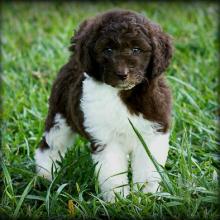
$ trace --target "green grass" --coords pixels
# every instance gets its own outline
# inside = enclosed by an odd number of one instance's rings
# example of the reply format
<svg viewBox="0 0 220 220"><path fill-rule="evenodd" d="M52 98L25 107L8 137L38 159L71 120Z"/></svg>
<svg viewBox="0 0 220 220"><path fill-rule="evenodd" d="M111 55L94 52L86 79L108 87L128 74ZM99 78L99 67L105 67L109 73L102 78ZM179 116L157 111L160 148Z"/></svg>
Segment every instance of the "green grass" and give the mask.
<svg viewBox="0 0 220 220"><path fill-rule="evenodd" d="M218 139L217 122L218 102L217 98L219 62L218 19L218 5L214 3L194 3L189 4L177 3L117 3L117 5L107 2L101 3L67 3L63 4L35 3L4 3L2 10L2 28L1 33L2 51L2 91L3 111L1 116L2 146L3 157L2 162L2 171L0 181L2 195L0 209L0 214L13 217L25 216L38 218L43 217L103 218L105 215L109 218L139 219L149 217L157 219L166 216L178 219L194 218L203 219L218 219L218 184L215 175L219 168L217 153ZM144 14L151 19L159 23L174 38L175 54L169 69L166 74L173 93L174 104L173 113L172 133L170 142L171 146L165 172L166 181L161 183L163 189L161 193L153 194L133 193L125 200L120 199L114 204L108 204L101 199L96 178L93 174L94 170L89 150L86 146L86 141L79 137L75 145L61 161L62 171L55 174L55 179L51 183L39 177L36 177L33 156L34 151L41 137L48 106L47 102L53 80L59 69L67 60L69 55L68 48L73 31L83 19L116 6L135 10ZM68 209L68 201L73 201L74 207Z"/></svg>

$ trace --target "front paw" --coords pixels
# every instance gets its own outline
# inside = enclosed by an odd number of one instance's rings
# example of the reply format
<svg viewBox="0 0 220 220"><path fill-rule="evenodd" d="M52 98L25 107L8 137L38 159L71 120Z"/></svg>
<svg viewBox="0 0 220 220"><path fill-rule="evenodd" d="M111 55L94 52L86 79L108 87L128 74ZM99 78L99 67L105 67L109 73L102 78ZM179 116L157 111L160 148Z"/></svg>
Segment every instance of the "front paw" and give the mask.
<svg viewBox="0 0 220 220"><path fill-rule="evenodd" d="M138 183L135 184L133 188L135 192L141 191L145 193L153 193L160 192L160 187L159 182L147 182L143 184L142 182L142 184Z"/></svg>
<svg viewBox="0 0 220 220"><path fill-rule="evenodd" d="M39 167L35 170L37 170L37 175L42 177L50 181L52 181L52 176L51 172L47 170L44 168L39 168Z"/></svg>
<svg viewBox="0 0 220 220"><path fill-rule="evenodd" d="M104 192L103 193L103 199L107 202L113 203L116 202L116 196L117 198L116 193L119 197L123 198L125 198L129 195L129 191L130 191L128 186L123 186L125 187L116 188L112 190Z"/></svg>
<svg viewBox="0 0 220 220"><path fill-rule="evenodd" d="M146 193L153 193L160 192L160 186L158 182L149 182L148 184L147 182L143 189L143 192Z"/></svg>

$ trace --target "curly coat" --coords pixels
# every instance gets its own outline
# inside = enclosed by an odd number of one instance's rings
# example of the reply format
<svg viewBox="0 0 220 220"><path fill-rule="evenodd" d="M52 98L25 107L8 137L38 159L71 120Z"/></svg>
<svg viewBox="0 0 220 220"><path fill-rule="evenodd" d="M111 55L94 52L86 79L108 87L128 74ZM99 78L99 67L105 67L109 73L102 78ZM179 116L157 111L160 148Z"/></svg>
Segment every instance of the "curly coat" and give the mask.
<svg viewBox="0 0 220 220"><path fill-rule="evenodd" d="M102 79L99 67L94 59L94 45L102 29L106 37L112 35L112 29L116 37L129 25L140 28L152 47L152 53L150 61L146 69L146 80L139 84L131 90L127 90L121 91L121 98L131 113L137 114L142 113L145 118L151 121L155 121L163 125L163 131L166 132L169 128L170 124L171 106L171 94L169 89L166 84L164 78L160 76L166 69L171 61L172 51L171 37L164 33L158 25L148 20L143 16L129 11L112 11L97 16L83 22L71 40L70 50L72 53L69 62L62 67L53 85L49 103L49 110L45 128L47 132L53 125L53 120L56 113L59 112L67 118L67 123L75 131L89 139L89 135L84 130L83 125L83 115L79 107L82 83L84 77L83 73L85 72L100 81ZM115 31L115 27L120 24L119 30ZM44 148L45 142L42 146Z"/></svg>
<svg viewBox="0 0 220 220"><path fill-rule="evenodd" d="M57 119L58 112L66 120L66 124L70 127L73 132L82 135L90 141L94 153L98 152L99 145L94 139L93 135L85 129L84 123L85 119L85 114L80 105L82 97L82 88L87 74L100 85L109 85L117 89L120 100L132 115L140 116L150 122L154 122L160 125L156 131L166 134L169 130L171 117L171 94L163 76L163 74L170 62L172 55L172 46L170 36L163 32L161 28L141 15L130 11L122 10L114 10L99 15L83 22L72 38L70 47L71 55L69 61L61 69L53 85L51 95L49 101L49 110L45 125L45 134L40 144L39 148L42 152L54 148L53 141L47 141L47 136L52 130L57 132L65 123L63 121L59 125L60 115ZM106 146L102 146L102 150Z"/></svg>

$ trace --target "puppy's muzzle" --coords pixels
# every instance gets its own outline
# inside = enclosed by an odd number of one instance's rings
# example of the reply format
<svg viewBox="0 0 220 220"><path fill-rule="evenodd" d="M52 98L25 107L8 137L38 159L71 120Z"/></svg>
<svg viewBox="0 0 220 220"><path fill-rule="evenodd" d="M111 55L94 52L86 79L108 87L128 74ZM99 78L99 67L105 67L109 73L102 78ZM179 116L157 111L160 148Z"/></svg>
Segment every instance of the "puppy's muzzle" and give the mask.
<svg viewBox="0 0 220 220"><path fill-rule="evenodd" d="M126 71L118 71L117 70L116 75L120 80L126 80L128 76L128 72Z"/></svg>
<svg viewBox="0 0 220 220"><path fill-rule="evenodd" d="M128 68L124 67L119 67L116 71L115 73L117 77L121 80L126 80L128 77Z"/></svg>

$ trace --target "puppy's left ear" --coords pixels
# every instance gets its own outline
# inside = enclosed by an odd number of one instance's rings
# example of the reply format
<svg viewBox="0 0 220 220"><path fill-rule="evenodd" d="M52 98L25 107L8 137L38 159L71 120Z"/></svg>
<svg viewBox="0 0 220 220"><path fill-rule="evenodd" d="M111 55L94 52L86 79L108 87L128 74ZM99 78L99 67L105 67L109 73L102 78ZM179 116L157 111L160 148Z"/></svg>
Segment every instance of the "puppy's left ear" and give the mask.
<svg viewBox="0 0 220 220"><path fill-rule="evenodd" d="M74 33L76 34L72 37L71 41L71 45L68 49L72 52L72 56L74 60L76 60L81 69L89 75L96 77L94 78L98 78L98 70L97 72L98 67L94 58L93 48L97 32L98 25L94 19L87 19L80 25L79 30Z"/></svg>
<svg viewBox="0 0 220 220"><path fill-rule="evenodd" d="M170 62L172 55L173 52L172 43L171 37L162 31L162 30L158 25L151 23L148 26L152 47L152 56L149 64L147 68L146 74L148 78L152 79L158 76L164 72L168 66Z"/></svg>

